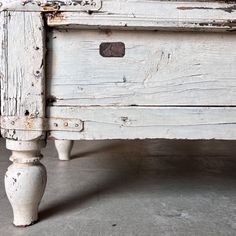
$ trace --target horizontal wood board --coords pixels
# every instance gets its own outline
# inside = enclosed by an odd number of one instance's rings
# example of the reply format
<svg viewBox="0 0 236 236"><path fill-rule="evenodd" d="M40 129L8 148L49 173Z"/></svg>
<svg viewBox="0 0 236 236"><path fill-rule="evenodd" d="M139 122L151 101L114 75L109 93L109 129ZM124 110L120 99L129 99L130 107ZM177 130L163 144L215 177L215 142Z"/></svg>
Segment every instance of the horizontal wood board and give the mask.
<svg viewBox="0 0 236 236"><path fill-rule="evenodd" d="M49 134L49 138L63 139L82 140L111 139L150 139L154 138L175 139L218 139L231 140L236 139L236 108L208 108L204 107L192 108L176 108L168 107L163 108L153 107L122 107L118 108L114 107L47 107L47 117L57 117L81 119L84 123L84 130L81 132L73 132L53 131Z"/></svg>
<svg viewBox="0 0 236 236"><path fill-rule="evenodd" d="M230 31L235 30L236 26L235 20L236 18L236 5L235 1L230 2L222 1L177 1L135 0L122 0L118 1L114 0L102 0L102 6L98 11L66 12L64 10L60 11L56 14L48 14L47 21L48 25L54 27L79 28L120 28L125 29L166 30L188 30L194 30L217 31L221 30L226 31Z"/></svg>
<svg viewBox="0 0 236 236"><path fill-rule="evenodd" d="M48 105L61 106L85 106L95 105L108 106L147 105L170 106L232 106L236 105L236 34L214 33L158 32L137 31L71 30L67 31L54 29L49 36L47 60L47 91ZM103 58L99 52L99 45L104 42L124 42L126 50L123 58Z"/></svg>

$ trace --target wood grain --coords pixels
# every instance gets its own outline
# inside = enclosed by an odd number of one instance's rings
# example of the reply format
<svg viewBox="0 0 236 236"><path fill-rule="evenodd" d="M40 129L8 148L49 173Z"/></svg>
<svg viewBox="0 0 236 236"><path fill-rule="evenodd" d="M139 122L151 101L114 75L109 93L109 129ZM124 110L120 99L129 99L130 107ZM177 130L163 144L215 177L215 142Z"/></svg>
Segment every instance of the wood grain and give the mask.
<svg viewBox="0 0 236 236"><path fill-rule="evenodd" d="M107 139L150 139L154 138L175 139L218 139L231 140L236 139L236 108L213 108L200 107L196 108L166 107L164 108L156 107L87 107L47 107L47 117L67 117L81 119L84 123L84 130L81 132L72 132L52 131L49 137L59 139L84 140Z"/></svg>
<svg viewBox="0 0 236 236"><path fill-rule="evenodd" d="M235 2L213 1L178 1L136 0L122 0L118 1L114 0L103 0L101 9L99 11L77 12L60 12L57 14L48 14L48 25L54 27L79 28L107 28L143 30L178 30L176 31L185 30L190 31L194 30L215 31L230 31L235 29L236 25L235 21L236 17L236 6Z"/></svg>
<svg viewBox="0 0 236 236"><path fill-rule="evenodd" d="M4 50L6 42L5 38L4 27L5 20L4 16L5 14L4 12L0 12L0 46L1 44L0 49L0 89L1 87L1 81L3 80L6 73L5 54L5 50ZM1 88L0 90L0 109L1 107ZM0 132L1 130L1 120L0 122ZM1 108L0 110L0 118L1 116ZM1 138L1 133L0 136Z"/></svg>
<svg viewBox="0 0 236 236"><path fill-rule="evenodd" d="M171 105L182 106L223 106L236 105L236 64L236 34L211 33L188 33L133 31L109 31L77 30L61 31L53 30L48 47L48 69L47 76L48 100L52 105L59 106L114 105L118 106L135 105L156 105L167 106ZM124 58L103 58L99 52L99 45L103 42L124 42L126 49Z"/></svg>
<svg viewBox="0 0 236 236"><path fill-rule="evenodd" d="M44 89L45 85L44 72L44 29L42 17L40 13L8 12L5 18L4 42L2 51L4 56L2 63L8 68L2 69L1 88L1 116L30 117L44 117L45 112L44 103ZM6 130L2 130L2 135L6 138L21 140L35 139L41 136L43 132L37 131L39 132L29 131L27 132L4 129Z"/></svg>

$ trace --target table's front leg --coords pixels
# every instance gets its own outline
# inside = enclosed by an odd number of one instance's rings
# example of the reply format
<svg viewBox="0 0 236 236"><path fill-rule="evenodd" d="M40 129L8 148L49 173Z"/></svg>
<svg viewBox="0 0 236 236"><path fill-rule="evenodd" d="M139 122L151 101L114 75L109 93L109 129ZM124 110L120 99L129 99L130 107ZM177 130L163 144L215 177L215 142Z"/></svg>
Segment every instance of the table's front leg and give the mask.
<svg viewBox="0 0 236 236"><path fill-rule="evenodd" d="M42 16L40 12L1 12L0 15L0 45L3 45L0 49L1 101L1 134L6 140L7 148L12 151L12 155L10 159L13 163L7 170L5 178L5 186L7 195L13 209L14 219L13 223L17 226L27 226L33 224L38 218L38 207L44 192L46 183L46 169L39 161L42 156L40 152L45 143L46 134L44 125L45 119L45 93L44 58L45 52L44 25Z"/></svg>
<svg viewBox="0 0 236 236"><path fill-rule="evenodd" d="M13 163L8 169L5 176L5 186L7 195L12 207L14 216L14 225L19 226L26 226L30 225L34 223L38 220L38 207L45 190L46 182L47 178L46 173L46 168L39 162L42 156L40 150L45 144L41 141L15 141L7 140L7 148L12 151L12 155L10 159Z"/></svg>

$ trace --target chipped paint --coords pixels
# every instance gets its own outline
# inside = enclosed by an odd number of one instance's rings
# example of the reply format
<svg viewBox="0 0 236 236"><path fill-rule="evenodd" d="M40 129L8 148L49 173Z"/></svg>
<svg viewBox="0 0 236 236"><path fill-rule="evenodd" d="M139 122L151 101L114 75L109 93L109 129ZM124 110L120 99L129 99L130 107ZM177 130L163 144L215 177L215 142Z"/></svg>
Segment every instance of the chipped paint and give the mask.
<svg viewBox="0 0 236 236"><path fill-rule="evenodd" d="M81 11L95 11L99 10L102 6L102 4L101 0L26 0L20 1L14 0L10 2L6 1L4 1L0 6L2 11L28 11L26 10L34 11L49 12L53 12L68 9L66 10Z"/></svg>
<svg viewBox="0 0 236 236"><path fill-rule="evenodd" d="M196 7L180 6L176 8L179 10L221 10L226 12L231 13L236 10L236 5L232 5L234 6L224 7L220 7L216 8L210 7Z"/></svg>
<svg viewBox="0 0 236 236"><path fill-rule="evenodd" d="M56 24L63 23L63 20L67 19L66 18L62 12L58 12L54 13L51 13L47 14L47 16L49 19L54 21L58 23Z"/></svg>
<svg viewBox="0 0 236 236"><path fill-rule="evenodd" d="M18 142L7 140L7 146L10 150L14 150L10 159L13 163L8 169L6 173L5 182L6 193L9 200L11 204L13 209L14 219L13 223L15 226L22 227L28 226L37 221L38 219L37 209L43 195L45 189L47 178L46 171L45 167L38 161L41 159L40 149L44 146L43 144L44 142L37 141L25 142ZM22 209L22 203L24 206ZM21 207L19 212L19 207Z"/></svg>
<svg viewBox="0 0 236 236"><path fill-rule="evenodd" d="M31 4L41 6L43 7L48 6L67 6L71 5L75 6L79 5L84 7L87 6L96 6L98 5L100 1L96 0L69 0L65 1L61 0L48 0L44 1L36 0L25 0L23 1L22 2L23 7L24 6L28 4Z"/></svg>
<svg viewBox="0 0 236 236"><path fill-rule="evenodd" d="M25 125L26 129L27 129L31 130L33 127L34 122L34 118L32 117L27 117L26 124Z"/></svg>
<svg viewBox="0 0 236 236"><path fill-rule="evenodd" d="M227 20L229 21L221 22L212 22L206 23L208 22L204 22L196 23L200 26L208 26L223 27L230 27L228 28L236 27L236 20Z"/></svg>
<svg viewBox="0 0 236 236"><path fill-rule="evenodd" d="M44 12L57 12L60 8L57 6L44 6L42 7Z"/></svg>

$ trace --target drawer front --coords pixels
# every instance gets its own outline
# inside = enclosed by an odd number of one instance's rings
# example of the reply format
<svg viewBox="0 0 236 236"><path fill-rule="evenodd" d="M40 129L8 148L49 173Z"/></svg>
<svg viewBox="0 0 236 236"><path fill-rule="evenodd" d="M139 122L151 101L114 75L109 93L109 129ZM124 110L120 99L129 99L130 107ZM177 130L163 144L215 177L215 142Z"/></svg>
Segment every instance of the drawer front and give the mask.
<svg viewBox="0 0 236 236"><path fill-rule="evenodd" d="M48 101L56 105L79 105L83 106L90 105L118 105L122 106L131 105L164 105L189 106L236 105L236 35L232 33L168 32L135 31L69 30L58 30L54 29L49 36L48 51L48 68L47 75ZM113 50L104 55L104 51L100 52L110 43L118 47L122 55L118 55Z"/></svg>

